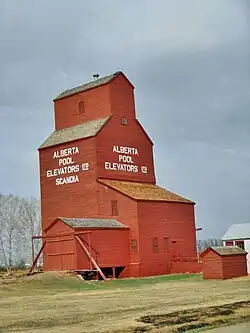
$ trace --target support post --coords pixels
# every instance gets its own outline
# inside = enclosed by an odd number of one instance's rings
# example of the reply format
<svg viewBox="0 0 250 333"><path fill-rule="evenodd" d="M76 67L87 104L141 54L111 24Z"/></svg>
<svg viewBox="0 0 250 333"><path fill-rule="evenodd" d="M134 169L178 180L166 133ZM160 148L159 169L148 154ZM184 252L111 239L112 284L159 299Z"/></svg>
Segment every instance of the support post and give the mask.
<svg viewBox="0 0 250 333"><path fill-rule="evenodd" d="M116 279L115 268L114 266L112 269L112 273L113 279Z"/></svg>
<svg viewBox="0 0 250 333"><path fill-rule="evenodd" d="M93 265L97 270L105 282L107 281L107 279L96 262L92 256L91 255L87 248L84 244L81 239L78 235L75 235L76 238L82 248L87 256L89 258Z"/></svg>
<svg viewBox="0 0 250 333"><path fill-rule="evenodd" d="M34 240L32 236L32 264L34 261L34 255L35 257L34 252Z"/></svg>
<svg viewBox="0 0 250 333"><path fill-rule="evenodd" d="M88 242L90 257L91 255L91 243L90 234L88 234ZM92 270L92 263L90 259L90 270Z"/></svg>
<svg viewBox="0 0 250 333"><path fill-rule="evenodd" d="M35 260L34 260L32 265L27 275L30 275L32 272L34 268L35 267L38 260L46 244L46 242L45 240L41 248L35 258Z"/></svg>

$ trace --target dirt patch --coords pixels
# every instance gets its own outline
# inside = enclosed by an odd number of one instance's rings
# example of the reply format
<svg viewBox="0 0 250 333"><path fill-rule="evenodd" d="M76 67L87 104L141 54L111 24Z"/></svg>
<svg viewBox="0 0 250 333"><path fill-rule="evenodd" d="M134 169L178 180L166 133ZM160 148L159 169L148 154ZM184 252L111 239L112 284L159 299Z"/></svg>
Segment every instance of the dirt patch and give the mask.
<svg viewBox="0 0 250 333"><path fill-rule="evenodd" d="M68 276L77 277L77 274L73 272L68 271L62 272L63 271L53 272L48 272L44 273L38 271L29 276L28 275L28 270L12 270L8 271L1 271L0 274L0 285L9 284L34 280L45 280L53 278L55 279L67 277Z"/></svg>
<svg viewBox="0 0 250 333"><path fill-rule="evenodd" d="M158 329L166 327L167 328L171 328L172 332L176 332L180 333L190 331L188 330L227 324L240 323L238 322L250 321L250 301L243 301L230 304L226 304L221 306L215 306L204 308L193 309L173 312L172 313L155 315L149 315L141 317L138 321L147 324L151 324L152 328L156 328ZM162 332L159 329L158 332ZM146 329L149 331L149 328Z"/></svg>

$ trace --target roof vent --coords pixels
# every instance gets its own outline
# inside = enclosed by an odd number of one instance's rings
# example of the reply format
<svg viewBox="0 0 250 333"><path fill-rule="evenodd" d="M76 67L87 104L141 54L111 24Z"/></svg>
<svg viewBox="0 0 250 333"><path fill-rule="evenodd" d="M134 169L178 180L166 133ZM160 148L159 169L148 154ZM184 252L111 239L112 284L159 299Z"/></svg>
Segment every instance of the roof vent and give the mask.
<svg viewBox="0 0 250 333"><path fill-rule="evenodd" d="M97 74L93 74L93 78L96 79L100 78L99 77L99 73L95 73Z"/></svg>

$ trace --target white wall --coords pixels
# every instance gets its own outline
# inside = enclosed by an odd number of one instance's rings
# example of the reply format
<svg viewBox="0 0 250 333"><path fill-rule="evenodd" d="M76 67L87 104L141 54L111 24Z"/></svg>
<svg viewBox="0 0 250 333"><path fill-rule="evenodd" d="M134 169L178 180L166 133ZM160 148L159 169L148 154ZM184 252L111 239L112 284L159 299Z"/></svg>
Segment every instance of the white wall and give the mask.
<svg viewBox="0 0 250 333"><path fill-rule="evenodd" d="M250 239L246 240L244 240L244 243L245 251L249 253L248 254L246 258L247 260L247 267L249 275L250 273ZM226 242L224 240L223 242L223 246L226 246ZM235 245L235 241L234 240L233 245Z"/></svg>
<svg viewBox="0 0 250 333"><path fill-rule="evenodd" d="M245 251L249 252L248 253L247 258L248 269L248 273L250 273L250 240L245 240Z"/></svg>

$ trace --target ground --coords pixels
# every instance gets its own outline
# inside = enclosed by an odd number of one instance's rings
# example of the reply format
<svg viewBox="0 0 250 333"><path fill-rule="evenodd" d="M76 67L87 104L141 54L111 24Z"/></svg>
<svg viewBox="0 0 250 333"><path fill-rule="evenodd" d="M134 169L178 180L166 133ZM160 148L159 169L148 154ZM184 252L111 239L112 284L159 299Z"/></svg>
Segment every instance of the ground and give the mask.
<svg viewBox="0 0 250 333"><path fill-rule="evenodd" d="M208 325L228 324L238 322L250 321L250 276L242 278L223 281L204 281L200 275L174 275L140 279L132 279L103 282L86 282L75 276L59 273L42 273L28 277L5 275L0 278L0 332L27 332L38 333L53 332L57 333L62 332L78 333L93 332L103 333L144 332L183 332L198 328L203 329Z"/></svg>
<svg viewBox="0 0 250 333"><path fill-rule="evenodd" d="M250 331L250 323L241 323L236 325L217 328L204 332L202 333L249 333Z"/></svg>

